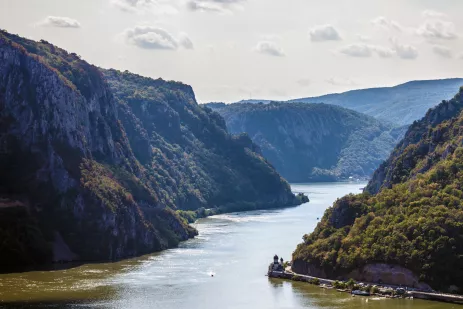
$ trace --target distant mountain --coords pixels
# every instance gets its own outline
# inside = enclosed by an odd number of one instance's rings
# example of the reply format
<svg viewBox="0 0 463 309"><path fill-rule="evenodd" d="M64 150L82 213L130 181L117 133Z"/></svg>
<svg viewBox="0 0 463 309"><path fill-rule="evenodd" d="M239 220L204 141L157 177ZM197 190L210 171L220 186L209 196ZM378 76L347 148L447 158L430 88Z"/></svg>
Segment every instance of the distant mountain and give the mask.
<svg viewBox="0 0 463 309"><path fill-rule="evenodd" d="M250 103L254 104L261 103L267 104L272 102L276 102L273 100L257 99L249 99L245 100L242 100L235 103Z"/></svg>
<svg viewBox="0 0 463 309"><path fill-rule="evenodd" d="M237 134L246 132L260 148L265 158L272 163L280 174L291 182L318 181L332 181L352 176L362 178L369 177L390 152L403 135L405 128L396 128L391 124L357 112L337 106L324 104L280 103L273 102L268 104L218 104L208 105L222 115L226 122L229 132Z"/></svg>
<svg viewBox="0 0 463 309"><path fill-rule="evenodd" d="M285 102L318 103L323 103L337 105L370 115L376 118L386 120L401 125L408 125L419 119L425 115L428 109L433 107L443 100L447 100L453 97L453 96L463 84L463 78L454 78L450 79L413 81L409 82L392 87L386 87L354 90L342 93L330 94L314 97L310 97L290 100ZM269 103L269 100L243 100L237 103Z"/></svg>
<svg viewBox="0 0 463 309"><path fill-rule="evenodd" d="M379 282L397 285L425 288L431 287L442 291L463 293L463 193L462 189L463 177L463 86L453 99L443 102L431 110L420 120L411 125L404 137L391 154L387 161L377 169L364 194L348 195L336 201L333 206L327 209L322 219L312 233L304 236L304 242L299 245L293 254L292 270L298 273L334 279L350 278L375 283Z"/></svg>

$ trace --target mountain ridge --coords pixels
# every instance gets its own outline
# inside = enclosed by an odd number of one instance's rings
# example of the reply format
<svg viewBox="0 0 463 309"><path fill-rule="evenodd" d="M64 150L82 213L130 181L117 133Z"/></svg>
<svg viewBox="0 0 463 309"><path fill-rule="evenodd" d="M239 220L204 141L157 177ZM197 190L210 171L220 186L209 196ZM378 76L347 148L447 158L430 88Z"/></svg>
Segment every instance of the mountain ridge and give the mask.
<svg viewBox="0 0 463 309"><path fill-rule="evenodd" d="M400 126L410 124L424 116L427 110L443 100L451 99L454 94L463 83L463 78L444 78L446 79L422 80L418 80L410 81L390 87L376 87L361 89L355 89L343 92L327 94L319 96L292 99L278 102L283 102L292 103L296 102L305 103L323 103L337 105L365 113L376 118L392 122ZM254 100L242 100L236 103L255 103L262 102L266 104L271 100Z"/></svg>
<svg viewBox="0 0 463 309"><path fill-rule="evenodd" d="M36 42L2 31L0 35L0 167L2 171L0 178L0 228L2 260L0 271L22 270L27 267L35 267L55 261L88 261L113 260L150 253L175 246L198 233L180 216L179 210L196 210L219 207L221 211L292 206L301 202L291 192L289 185L259 153L258 148L245 136L232 136L227 132L224 121L218 114L198 105L191 87L181 83L147 78L125 71L103 70L86 62L74 53L70 53L45 41Z"/></svg>

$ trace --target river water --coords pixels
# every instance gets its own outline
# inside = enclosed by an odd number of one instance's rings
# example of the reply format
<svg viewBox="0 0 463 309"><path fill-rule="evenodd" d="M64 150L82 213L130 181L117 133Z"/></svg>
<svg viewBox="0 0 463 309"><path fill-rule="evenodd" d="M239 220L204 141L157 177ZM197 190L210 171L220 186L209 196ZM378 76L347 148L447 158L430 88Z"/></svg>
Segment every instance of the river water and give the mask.
<svg viewBox="0 0 463 309"><path fill-rule="evenodd" d="M300 184L291 186L294 191L307 193L312 202L297 207L279 210L250 212L221 215L199 220L196 225L200 236L181 244L179 248L139 258L113 263L91 264L60 271L34 272L0 275L0 308L26 308L33 307L56 308L121 308L138 309L149 308L172 309L187 309L310 308L341 309L345 308L398 309L445 309L461 307L456 305L416 300L392 300L356 297L330 290L326 290L304 283L270 279L264 275L275 253L287 260L298 243L302 241L303 234L311 231L325 210L335 199L351 192L358 193L365 183L326 183L322 184Z"/></svg>

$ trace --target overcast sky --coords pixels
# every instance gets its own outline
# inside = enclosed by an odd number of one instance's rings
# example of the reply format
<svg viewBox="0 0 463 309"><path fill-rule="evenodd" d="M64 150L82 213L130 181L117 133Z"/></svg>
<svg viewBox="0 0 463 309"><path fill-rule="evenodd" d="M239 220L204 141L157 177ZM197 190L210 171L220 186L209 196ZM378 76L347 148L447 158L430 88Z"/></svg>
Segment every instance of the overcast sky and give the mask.
<svg viewBox="0 0 463 309"><path fill-rule="evenodd" d="M69 51L76 52L89 62L102 67L126 70L150 77L181 81L193 86L199 102L219 101L230 102L252 98L281 100L343 91L350 89L392 85L415 79L431 79L463 76L463 0L181 0L0 0L0 28L33 39L44 39Z"/></svg>

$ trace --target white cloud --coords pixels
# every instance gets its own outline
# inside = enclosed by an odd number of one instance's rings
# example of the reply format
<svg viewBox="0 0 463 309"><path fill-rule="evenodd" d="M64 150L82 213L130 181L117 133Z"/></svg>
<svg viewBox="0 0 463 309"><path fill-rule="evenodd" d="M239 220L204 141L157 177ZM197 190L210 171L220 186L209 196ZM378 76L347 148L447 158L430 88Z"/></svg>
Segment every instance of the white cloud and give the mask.
<svg viewBox="0 0 463 309"><path fill-rule="evenodd" d="M343 47L339 49L339 52L348 56L362 58L368 58L375 54L382 58L389 58L395 55L395 51L387 47L380 46L367 44L363 43L358 43L356 44L351 44Z"/></svg>
<svg viewBox="0 0 463 309"><path fill-rule="evenodd" d="M172 15L178 13L178 11L174 4L172 0L112 0L112 3L117 7L123 11L133 13L143 14L144 13L149 12L153 13L157 15Z"/></svg>
<svg viewBox="0 0 463 309"><path fill-rule="evenodd" d="M181 33L178 38L175 37L167 31L161 28L154 27L150 26L136 26L136 27L128 29L124 31L123 35L128 43L144 49L155 49L176 50L180 47L183 47L187 49L193 49L193 44L185 33Z"/></svg>
<svg viewBox="0 0 463 309"><path fill-rule="evenodd" d="M319 25L314 27L309 30L309 34L311 41L316 42L326 41L341 40L341 37L339 33L335 27L331 25L327 24L328 25Z"/></svg>
<svg viewBox="0 0 463 309"><path fill-rule="evenodd" d="M373 25L387 29L392 29L397 31L401 31L404 29L403 28L400 24L400 23L394 20L390 20L383 16L379 16L372 20L371 21L371 22Z"/></svg>
<svg viewBox="0 0 463 309"><path fill-rule="evenodd" d="M394 50L398 57L402 58L400 59L412 60L417 58L419 53L418 52L418 51L414 46L406 44L400 44L396 38L391 38L390 40L393 46L394 46Z"/></svg>
<svg viewBox="0 0 463 309"><path fill-rule="evenodd" d="M379 57L384 58L388 58L393 57L396 53L393 49L386 47L378 46L374 46L374 50Z"/></svg>
<svg viewBox="0 0 463 309"><path fill-rule="evenodd" d="M453 56L452 52L448 47L440 45L434 45L433 48L433 52L437 55L444 58L452 58Z"/></svg>
<svg viewBox="0 0 463 309"><path fill-rule="evenodd" d="M282 48L278 46L276 42L270 41L259 41L256 46L253 50L258 53L281 57L285 56L285 54Z"/></svg>
<svg viewBox="0 0 463 309"><path fill-rule="evenodd" d="M79 28L82 26L81 25L77 20L67 17L47 16L43 21L39 23L39 25L44 26L58 27L65 28Z"/></svg>
<svg viewBox="0 0 463 309"><path fill-rule="evenodd" d="M463 53L461 53L458 57L458 59L462 59L463 61Z"/></svg>
<svg viewBox="0 0 463 309"><path fill-rule="evenodd" d="M362 58L371 57L373 53L373 49L369 45L365 44L350 44L339 49L339 52L349 56Z"/></svg>
<svg viewBox="0 0 463 309"><path fill-rule="evenodd" d="M332 77L324 81L328 82L326 83L336 86L353 86L358 84L350 78L342 78L336 77Z"/></svg>
<svg viewBox="0 0 463 309"><path fill-rule="evenodd" d="M439 39L452 40L457 38L458 36L455 30L455 27L453 23L440 20L428 20L418 28L416 32L419 35L429 39Z"/></svg>
<svg viewBox="0 0 463 309"><path fill-rule="evenodd" d="M234 9L241 8L240 4L247 0L189 0L186 4L188 9L192 11L214 12L219 13L229 13Z"/></svg>
<svg viewBox="0 0 463 309"><path fill-rule="evenodd" d="M428 9L429 10L425 10L422 12L422 16L426 18L444 18L448 16L444 13Z"/></svg>
<svg viewBox="0 0 463 309"><path fill-rule="evenodd" d="M189 49L194 49L193 43L192 42L189 37L186 33L180 33L179 36L178 41L184 48Z"/></svg>

